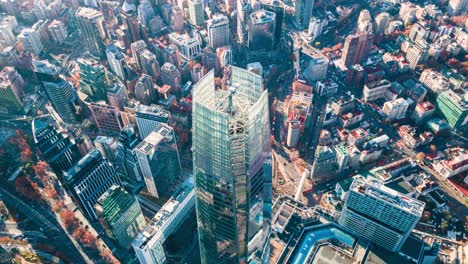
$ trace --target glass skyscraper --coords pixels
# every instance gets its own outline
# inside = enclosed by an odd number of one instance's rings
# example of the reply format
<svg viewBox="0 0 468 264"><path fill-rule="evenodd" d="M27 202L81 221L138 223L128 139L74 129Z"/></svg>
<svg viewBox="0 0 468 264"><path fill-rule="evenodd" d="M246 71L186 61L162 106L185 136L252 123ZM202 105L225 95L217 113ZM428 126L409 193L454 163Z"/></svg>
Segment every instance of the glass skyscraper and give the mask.
<svg viewBox="0 0 468 264"><path fill-rule="evenodd" d="M196 182L196 205L201 256L202 263L243 263L268 261L269 250L267 241L269 229L268 221L264 216L264 209L268 209L268 194L271 190L271 168L269 164L270 156L270 132L269 125L268 92L263 88L262 79L259 75L233 66L227 68L221 85L216 84L213 70L204 76L197 84L194 90L193 125L193 149L194 171Z"/></svg>

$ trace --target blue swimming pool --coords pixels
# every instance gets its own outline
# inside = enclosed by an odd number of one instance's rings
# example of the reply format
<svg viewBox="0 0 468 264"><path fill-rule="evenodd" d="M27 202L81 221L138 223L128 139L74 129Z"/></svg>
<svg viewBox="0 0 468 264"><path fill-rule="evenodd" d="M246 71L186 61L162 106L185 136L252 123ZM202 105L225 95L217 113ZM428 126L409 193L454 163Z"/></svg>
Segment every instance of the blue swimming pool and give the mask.
<svg viewBox="0 0 468 264"><path fill-rule="evenodd" d="M314 245L318 242L323 240L336 239L345 244L352 247L355 241L355 239L350 235L334 227L325 226L317 229L310 230L305 232L303 241L300 245L297 253L292 262L294 264L301 264L305 263L307 259L312 253Z"/></svg>

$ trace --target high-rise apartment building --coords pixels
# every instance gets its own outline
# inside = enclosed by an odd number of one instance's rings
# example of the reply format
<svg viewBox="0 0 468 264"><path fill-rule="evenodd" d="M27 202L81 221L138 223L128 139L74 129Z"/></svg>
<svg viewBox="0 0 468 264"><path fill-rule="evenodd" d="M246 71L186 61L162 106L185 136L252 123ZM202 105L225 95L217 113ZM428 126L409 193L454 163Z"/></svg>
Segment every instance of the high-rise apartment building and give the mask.
<svg viewBox="0 0 468 264"><path fill-rule="evenodd" d="M143 139L135 149L136 155L148 193L155 197L167 196L174 184L181 177L181 165L175 135L173 128L166 124L160 123L148 136Z"/></svg>
<svg viewBox="0 0 468 264"><path fill-rule="evenodd" d="M373 34L365 32L359 32L352 35L347 35L344 46L341 59L342 63L346 66L350 66L356 64L358 64L367 59L370 50L372 45L373 39Z"/></svg>
<svg viewBox="0 0 468 264"><path fill-rule="evenodd" d="M43 160L47 161L56 174L61 175L75 165L81 158L80 152L74 142L67 136L59 132L52 126L44 122L37 119L34 119L32 123L32 132L34 141L41 153L41 156Z"/></svg>
<svg viewBox="0 0 468 264"><path fill-rule="evenodd" d="M161 123L168 123L171 116L170 112L166 110L161 106L157 105L151 105L149 106L141 104L135 109L135 114L136 122L140 139L144 139Z"/></svg>
<svg viewBox="0 0 468 264"><path fill-rule="evenodd" d="M250 50L264 50L269 51L273 48L275 32L276 20L276 13L264 10L260 10L251 14L249 19L248 38L248 46Z"/></svg>
<svg viewBox="0 0 468 264"><path fill-rule="evenodd" d="M175 94L180 94L181 82L181 75L179 71L176 66L170 63L165 63L161 68L161 79L164 84L167 84L171 86Z"/></svg>
<svg viewBox="0 0 468 264"><path fill-rule="evenodd" d="M415 199L411 198L385 186L378 180L372 177L365 179L362 177L356 177L350 187L346 195L344 207L340 216L338 223L346 228L353 234L367 239L391 251L398 251L402 246L419 220L424 210L424 203Z"/></svg>
<svg viewBox="0 0 468 264"><path fill-rule="evenodd" d="M190 22L194 25L199 26L203 25L204 21L204 4L203 0L188 0L188 6Z"/></svg>
<svg viewBox="0 0 468 264"><path fill-rule="evenodd" d="M374 32L377 36L378 35L384 34L390 19L390 17L389 13L385 12L383 12L376 16L375 21L375 28Z"/></svg>
<svg viewBox="0 0 468 264"><path fill-rule="evenodd" d="M47 26L48 32L52 40L57 43L61 43L65 41L68 36L68 34L67 30L65 26L62 21L56 20L54 20Z"/></svg>
<svg viewBox="0 0 468 264"><path fill-rule="evenodd" d="M424 40L420 39L417 41L408 48L408 50L406 54L406 58L409 63L409 67L414 70L417 66L417 65L422 63L427 60L428 55L429 47L428 43Z"/></svg>
<svg viewBox="0 0 468 264"><path fill-rule="evenodd" d="M314 0L297 0L295 4L295 9L294 16L295 20L299 27L304 28L306 28L309 24L310 19L312 16L313 9L314 5Z"/></svg>
<svg viewBox="0 0 468 264"><path fill-rule="evenodd" d="M134 130L131 126L126 126L122 131L119 136L117 148L116 159L116 165L119 166L120 170L125 176L128 179L135 181L141 181L142 179L141 172L135 152L135 149L140 142Z"/></svg>
<svg viewBox="0 0 468 264"><path fill-rule="evenodd" d="M121 80L125 80L126 78L126 60L124 55L123 54L115 45L112 44L107 47L106 52L107 60L108 60L111 71L118 76Z"/></svg>
<svg viewBox="0 0 468 264"><path fill-rule="evenodd" d="M94 207L99 198L112 186L115 185L121 186L121 181L114 166L105 159L97 149L93 149L75 165L66 172L64 173L63 178L66 184L79 204L85 215L93 219L97 219L97 215Z"/></svg>
<svg viewBox="0 0 468 264"><path fill-rule="evenodd" d="M156 90L153 82L151 76L144 74L142 74L140 78L137 81L135 85L134 94L135 92L135 98L140 102L145 105L149 105L156 102Z"/></svg>
<svg viewBox="0 0 468 264"><path fill-rule="evenodd" d="M32 53L36 55L39 55L42 51L44 47L40 37L40 33L37 31L31 28L26 28L22 30L20 34L17 38L21 43L25 51L27 51Z"/></svg>
<svg viewBox="0 0 468 264"><path fill-rule="evenodd" d="M103 54L103 44L107 34L105 29L105 25L102 13L100 11L90 8L84 7L80 7L76 12L75 16L77 26L83 36L83 41L87 48L90 53L100 58Z"/></svg>
<svg viewBox="0 0 468 264"><path fill-rule="evenodd" d="M98 216L102 221L104 228L109 235L115 239L122 248L126 248L130 247L132 239L145 227L146 221L144 217L140 206L135 197L130 194L121 187L117 185L113 185L98 199L96 204L94 207Z"/></svg>
<svg viewBox="0 0 468 264"><path fill-rule="evenodd" d="M229 22L227 17L221 14L217 14L210 20L208 20L207 24L208 42L209 46L215 49L220 47L230 45L230 37Z"/></svg>
<svg viewBox="0 0 468 264"><path fill-rule="evenodd" d="M201 259L202 263L246 263L250 261L269 258L268 225L263 213L263 208L267 206L264 194L272 191L265 187L266 181L271 178L271 172L266 165L270 157L270 138L268 100L268 91L264 89L262 77L247 70L231 66L225 70L226 89L216 89L214 71L209 72L194 87L193 124L193 152L194 174L196 181L196 208L197 212Z"/></svg>
<svg viewBox="0 0 468 264"><path fill-rule="evenodd" d="M449 0L448 3L447 9L449 14L454 15L466 15L468 12L468 0Z"/></svg>
<svg viewBox="0 0 468 264"><path fill-rule="evenodd" d="M183 33L184 29L184 20L183 11L181 7L179 6L174 6L172 9L172 11L170 17L170 22L172 30L176 32Z"/></svg>
<svg viewBox="0 0 468 264"><path fill-rule="evenodd" d="M11 26L6 23L0 23L0 47L6 47L12 45L16 42L16 38L11 27Z"/></svg>
<svg viewBox="0 0 468 264"><path fill-rule="evenodd" d="M124 84L119 82L115 82L108 88L107 93L107 102L108 100L110 106L115 108L117 109L124 110L124 107L127 105L128 101L128 92Z"/></svg>
<svg viewBox="0 0 468 264"><path fill-rule="evenodd" d="M140 56L141 53L145 50L147 46L145 42L146 41L140 40L139 41L133 42L131 45L132 56L135 61L139 67L141 67Z"/></svg>
<svg viewBox="0 0 468 264"><path fill-rule="evenodd" d="M49 61L33 61L34 72L41 83L54 109L62 119L66 122L72 122L76 121L75 114L75 103L77 99L77 95L71 84L59 75L60 69L48 62Z"/></svg>
<svg viewBox="0 0 468 264"><path fill-rule="evenodd" d="M139 59L141 66L141 68L142 72L146 74L151 76L154 80L158 80L160 76L160 67L158 61L156 57L153 53L146 49L140 53Z"/></svg>

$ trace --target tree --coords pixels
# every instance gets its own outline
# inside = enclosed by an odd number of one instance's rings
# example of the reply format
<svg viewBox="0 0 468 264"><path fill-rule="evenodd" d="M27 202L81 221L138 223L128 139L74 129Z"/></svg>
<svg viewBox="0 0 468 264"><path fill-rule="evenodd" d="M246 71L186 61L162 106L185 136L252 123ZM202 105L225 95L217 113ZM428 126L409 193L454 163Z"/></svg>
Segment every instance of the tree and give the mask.
<svg viewBox="0 0 468 264"><path fill-rule="evenodd" d="M79 219L77 218L76 217L72 211L68 210L63 210L65 211L60 212L60 216L62 219L67 229L72 230L72 231L76 229L80 226Z"/></svg>
<svg viewBox="0 0 468 264"><path fill-rule="evenodd" d="M120 261L115 258L110 250L106 248L104 248L100 254L100 255L104 260L106 263L111 264L120 264Z"/></svg>
<svg viewBox="0 0 468 264"><path fill-rule="evenodd" d="M49 175L47 171L48 165L47 163L43 161L39 161L33 167L33 169L37 177L45 186L49 178Z"/></svg>
<svg viewBox="0 0 468 264"><path fill-rule="evenodd" d="M81 243L85 246L91 248L95 250L97 250L96 239L89 231L84 228L80 226L74 231L72 235L77 241Z"/></svg>
<svg viewBox="0 0 468 264"><path fill-rule="evenodd" d="M23 196L31 200L39 202L43 202L42 199L38 185L30 180L27 176L21 176L16 179L14 184L15 186L15 190Z"/></svg>
<svg viewBox="0 0 468 264"><path fill-rule="evenodd" d="M423 162L425 158L425 154L423 152L419 152L416 156L416 158L417 162L421 163Z"/></svg>
<svg viewBox="0 0 468 264"><path fill-rule="evenodd" d="M447 231L449 224L448 222L444 220L444 222L443 220L440 226L441 230L445 232Z"/></svg>

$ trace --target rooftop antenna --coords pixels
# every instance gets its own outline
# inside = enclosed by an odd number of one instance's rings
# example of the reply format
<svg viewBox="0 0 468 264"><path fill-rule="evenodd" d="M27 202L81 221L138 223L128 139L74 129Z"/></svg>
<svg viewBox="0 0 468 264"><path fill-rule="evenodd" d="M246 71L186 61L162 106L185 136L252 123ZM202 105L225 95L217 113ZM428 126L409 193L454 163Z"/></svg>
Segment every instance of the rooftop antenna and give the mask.
<svg viewBox="0 0 468 264"><path fill-rule="evenodd" d="M233 96L234 96L236 92L236 88L232 86L229 87L228 105L228 113L232 114L233 112Z"/></svg>

